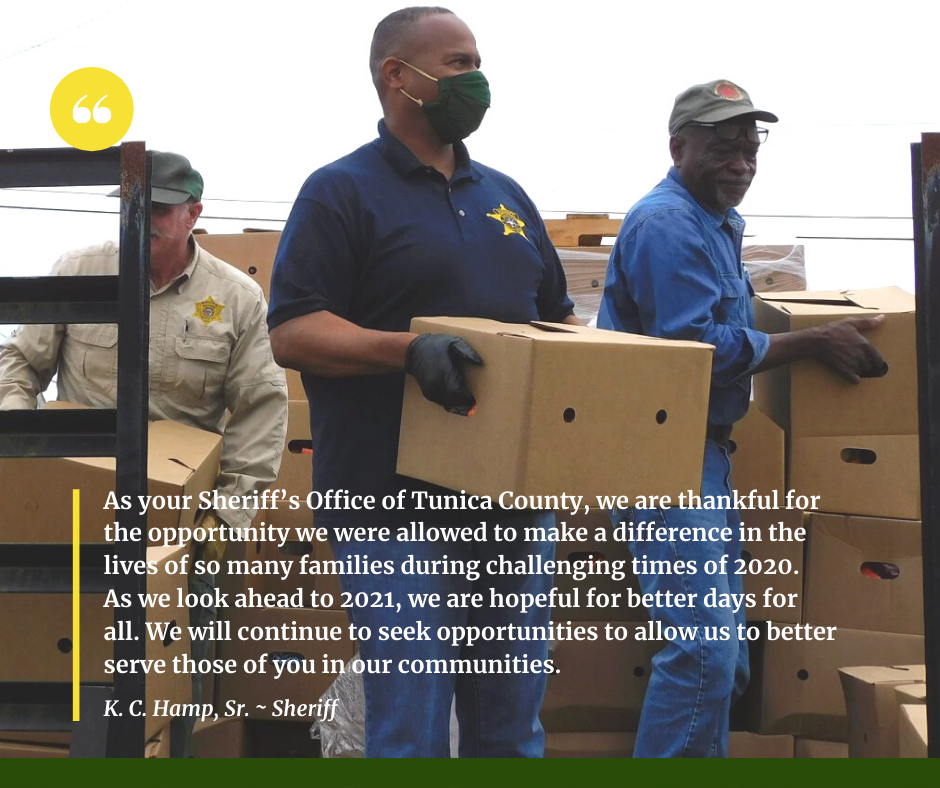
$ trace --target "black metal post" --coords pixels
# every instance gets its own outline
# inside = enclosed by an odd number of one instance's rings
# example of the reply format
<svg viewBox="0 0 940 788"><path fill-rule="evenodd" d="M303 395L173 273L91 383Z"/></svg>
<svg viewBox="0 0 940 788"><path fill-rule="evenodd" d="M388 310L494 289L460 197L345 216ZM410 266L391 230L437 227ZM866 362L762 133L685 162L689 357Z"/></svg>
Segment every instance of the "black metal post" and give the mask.
<svg viewBox="0 0 940 788"><path fill-rule="evenodd" d="M913 207L914 220L920 448L921 464L922 525L928 742L928 757L940 757L940 624L940 468L940 134L923 134L921 143L912 145Z"/></svg>

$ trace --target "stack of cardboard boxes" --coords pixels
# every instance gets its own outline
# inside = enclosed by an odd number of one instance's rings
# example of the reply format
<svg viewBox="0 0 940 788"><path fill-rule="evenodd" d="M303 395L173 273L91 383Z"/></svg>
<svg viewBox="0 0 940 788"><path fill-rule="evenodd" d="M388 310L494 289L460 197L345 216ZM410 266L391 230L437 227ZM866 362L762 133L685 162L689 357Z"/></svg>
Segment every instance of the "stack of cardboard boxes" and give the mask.
<svg viewBox="0 0 940 788"><path fill-rule="evenodd" d="M269 541L230 543L218 582L222 590L233 595L252 589L261 594L279 594L302 601L303 607L273 607L229 608L219 613L231 624L232 639L217 643L220 658L238 660L239 672L219 676L215 686L214 704L223 710L228 702L245 704L247 719L230 718L198 724L194 736L194 754L198 757L235 757L309 754L309 728L315 716L308 708L298 713L280 714L274 703L289 698L295 705L314 704L336 675L322 672L322 659L348 661L355 653L355 643L348 638L348 620L342 601L338 574L308 574L300 571L302 557L321 562L335 560L327 542L309 538L315 521L306 501L312 487L312 445L310 437L309 407L298 371L286 370L288 389L288 430L279 474L271 489L283 491L284 497L298 496L301 506L292 510L280 499L276 508L260 511L252 525L266 524L290 529L290 537L282 546ZM201 234L197 239L202 247L255 279L268 299L271 275L280 232L250 232L228 235ZM295 623L299 627L341 627L345 635L340 641L239 640L236 634L242 627L276 626ZM245 661L263 659L286 664L316 661L316 674L286 672L277 680L271 668L265 673L246 674L241 668ZM273 560L291 562L286 580L279 575L228 572L228 561L245 561L251 566ZM328 605L310 608L312 590Z"/></svg>
<svg viewBox="0 0 940 788"><path fill-rule="evenodd" d="M843 380L816 360L805 360L755 377L755 401L787 431L789 487L802 496L818 498L809 504L801 623L835 628L832 640L765 640L757 672L762 690L756 724L763 733L787 732L805 739L848 742L851 730L864 723L863 714L845 706L838 669L856 666L910 666L923 662L923 616L914 311L913 297L894 287L877 290L822 293L766 293L755 302L757 327L770 333L807 328L850 317L886 316L884 323L866 334L885 359L885 368L855 384ZM864 754L898 756L896 725L888 724L882 745L866 748ZM918 674L904 668L905 681ZM852 755L864 753L854 746Z"/></svg>
<svg viewBox="0 0 940 788"><path fill-rule="evenodd" d="M0 569L0 631L4 645L0 652L0 682L72 682L73 643L71 582L72 489L80 489L80 540L91 547L81 569L80 628L80 681L85 682L111 682L114 677L106 672L105 661L113 657L113 616L114 608L104 606L111 580L105 572L103 547L106 525L120 520L120 513L104 508L108 496L114 489L114 459L107 458L0 459L0 506L3 512L2 541L6 544L39 544L50 547L47 559L54 564L32 573L12 567ZM187 589L186 575L177 572L182 557L191 552L191 545L164 546L157 541L148 546L147 559L158 571L147 576L147 593L169 595L170 607L148 607L147 621L179 628L180 638L147 638L146 659L166 661L167 671L147 675L145 731L148 757L168 757L168 716L151 715L153 700L167 700L170 705L191 702L190 676L172 671L172 659L189 653L189 612L178 593ZM149 494L195 496L213 488L218 471L220 436L161 420L150 424L148 455ZM70 734L0 730L0 757L63 757L67 756ZM148 518L148 527L162 529L192 526L196 508L153 511Z"/></svg>

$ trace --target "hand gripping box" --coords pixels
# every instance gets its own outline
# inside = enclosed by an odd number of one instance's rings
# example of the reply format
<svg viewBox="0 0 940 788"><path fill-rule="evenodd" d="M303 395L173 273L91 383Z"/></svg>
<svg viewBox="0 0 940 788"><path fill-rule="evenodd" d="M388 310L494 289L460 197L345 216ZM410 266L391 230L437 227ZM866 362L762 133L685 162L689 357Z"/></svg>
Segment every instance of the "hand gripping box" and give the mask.
<svg viewBox="0 0 940 788"><path fill-rule="evenodd" d="M595 506L595 496L678 495L689 490L700 490L713 347L705 344L664 340L563 324L536 323L521 325L469 318L415 318L410 327L414 333L449 333L465 339L483 359L482 367L465 366L467 381L477 400L476 412L471 418L452 414L424 398L414 377L406 376L397 472L453 489L498 499L507 490L516 495L583 495Z"/></svg>
<svg viewBox="0 0 940 788"><path fill-rule="evenodd" d="M918 428L914 297L896 287L857 291L765 293L755 299L755 321L757 328L771 334L805 329L852 317L887 316L883 324L864 334L886 361L887 369L884 375L862 379L859 384L852 384L816 360L806 359L754 376L755 404L786 429L792 438L864 435L916 435Z"/></svg>

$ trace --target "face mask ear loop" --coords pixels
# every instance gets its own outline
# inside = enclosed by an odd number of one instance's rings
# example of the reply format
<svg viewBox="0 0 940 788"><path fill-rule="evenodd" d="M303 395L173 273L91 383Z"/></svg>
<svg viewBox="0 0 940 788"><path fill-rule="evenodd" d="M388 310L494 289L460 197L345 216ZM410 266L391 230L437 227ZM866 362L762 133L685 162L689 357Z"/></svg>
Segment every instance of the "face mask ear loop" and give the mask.
<svg viewBox="0 0 940 788"><path fill-rule="evenodd" d="M400 93L401 93L408 98L414 102L420 107L424 107L424 102L421 98L416 98L412 96L402 89L399 89Z"/></svg>
<svg viewBox="0 0 940 788"><path fill-rule="evenodd" d="M436 82L440 81L426 72L416 67L400 58L398 58L399 62L404 64L422 76Z"/></svg>

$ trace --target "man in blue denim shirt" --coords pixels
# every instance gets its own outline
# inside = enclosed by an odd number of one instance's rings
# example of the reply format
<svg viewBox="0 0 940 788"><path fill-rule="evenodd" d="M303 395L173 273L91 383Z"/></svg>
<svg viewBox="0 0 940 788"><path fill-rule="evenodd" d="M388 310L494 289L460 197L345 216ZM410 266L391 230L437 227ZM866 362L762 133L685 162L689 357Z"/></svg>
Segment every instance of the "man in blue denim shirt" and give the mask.
<svg viewBox="0 0 940 788"><path fill-rule="evenodd" d="M747 413L752 373L802 358L815 358L855 383L867 371L880 368L884 361L860 333L877 327L884 317L845 320L805 331L768 335L753 329L752 289L740 257L745 222L734 207L741 203L755 174L758 148L767 135L754 121L777 122L777 116L755 108L746 92L728 80L693 86L678 96L669 122L670 150L674 164L666 178L632 208L624 220L610 259L598 323L599 327L653 336L706 342L715 345L701 496L730 495L732 488L728 442L733 424ZM699 594L694 607L654 607L649 614L665 626L696 627L696 638L668 643L653 660L653 672L645 699L634 753L635 757L727 756L729 706L749 680L747 641L739 638L738 625L745 625L745 608L709 607L704 604L706 593L743 594L742 577L733 573L705 574L705 562L726 560L731 573L741 553L737 510L673 509L613 511L615 524L626 519L669 527L730 527L733 538L726 542L630 542L635 559L695 562L696 574L640 575L643 593Z"/></svg>

